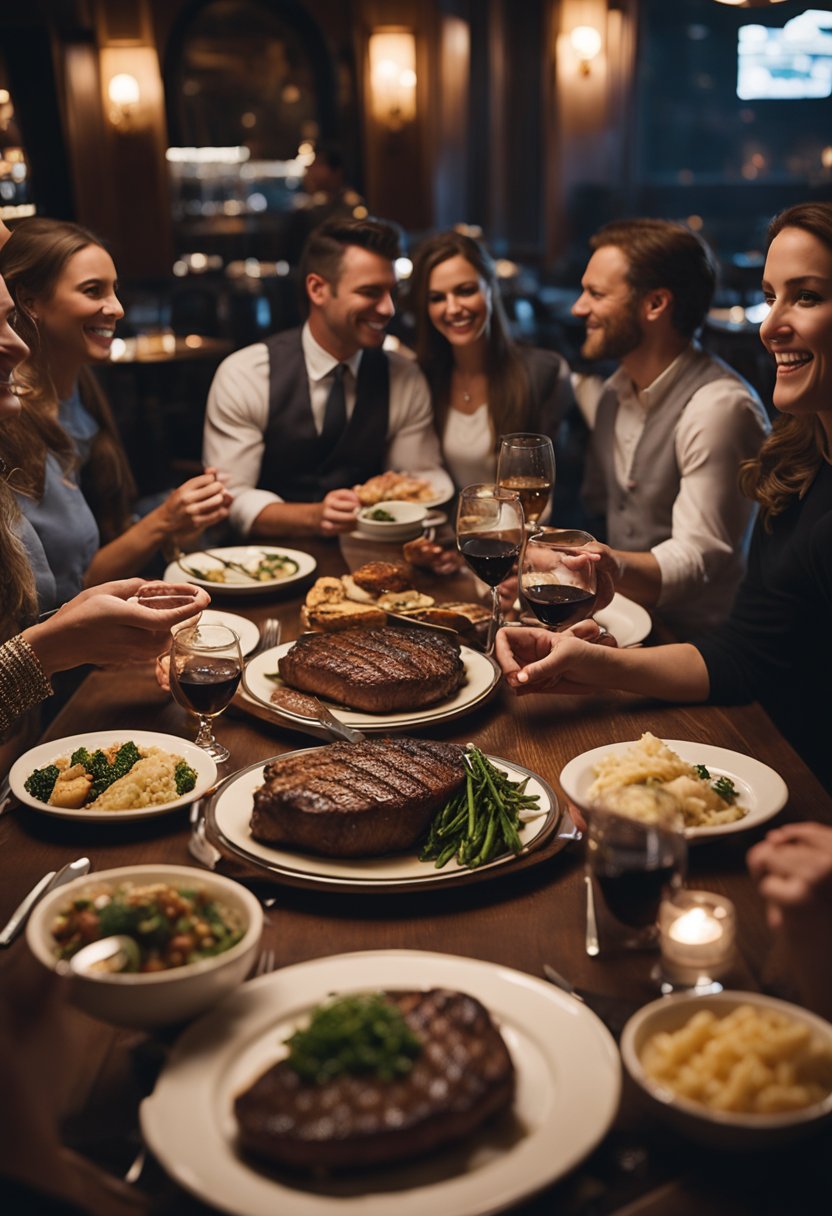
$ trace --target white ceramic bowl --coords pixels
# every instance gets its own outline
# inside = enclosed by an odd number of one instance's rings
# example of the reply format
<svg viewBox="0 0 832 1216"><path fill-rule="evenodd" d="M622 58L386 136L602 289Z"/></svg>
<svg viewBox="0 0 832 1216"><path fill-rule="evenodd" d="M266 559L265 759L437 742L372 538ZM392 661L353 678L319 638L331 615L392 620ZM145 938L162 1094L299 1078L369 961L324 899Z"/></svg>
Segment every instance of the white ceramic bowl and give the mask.
<svg viewBox="0 0 832 1216"><path fill-rule="evenodd" d="M767 1115L738 1114L713 1111L704 1106L673 1094L646 1075L641 1060L646 1043L655 1033L677 1031L700 1009L710 1009L718 1016L725 1016L740 1005L750 1005L760 1010L777 1011L794 1020L809 1025L818 1037L832 1046L832 1025L822 1018L799 1006L758 993L737 991L725 991L715 994L698 996L681 994L657 1000L645 1006L629 1019L622 1034L620 1048L625 1067L660 1117L686 1136L701 1143L730 1150L755 1150L796 1139L816 1129L820 1123L832 1117L832 1092L822 1101L797 1111Z"/></svg>
<svg viewBox="0 0 832 1216"><path fill-rule="evenodd" d="M87 1013L109 1023L144 1029L178 1023L200 1014L231 992L246 978L258 953L263 925L263 912L258 900L241 884L216 874L186 866L149 864L122 867L88 875L49 893L34 909L25 932L29 948L41 964L54 972L57 962L51 927L60 910L84 892L113 888L127 881L140 884L162 881L174 886L202 887L240 918L246 929L241 940L227 952L178 968L147 974L122 973L72 974L65 979L70 986L69 1000Z"/></svg>
<svg viewBox="0 0 832 1216"><path fill-rule="evenodd" d="M356 531L367 538L387 542L400 542L415 538L423 530L423 522L429 511L428 507L424 504L401 501L384 501L377 504L361 508L358 513ZM393 520L376 520L371 518L372 514L378 510L382 510L393 516Z"/></svg>

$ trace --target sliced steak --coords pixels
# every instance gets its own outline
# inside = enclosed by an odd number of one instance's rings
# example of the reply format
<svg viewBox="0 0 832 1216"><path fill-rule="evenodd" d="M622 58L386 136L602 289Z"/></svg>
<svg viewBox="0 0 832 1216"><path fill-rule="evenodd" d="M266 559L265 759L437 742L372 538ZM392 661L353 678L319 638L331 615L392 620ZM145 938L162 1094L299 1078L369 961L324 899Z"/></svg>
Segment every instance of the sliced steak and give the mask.
<svg viewBox="0 0 832 1216"><path fill-rule="evenodd" d="M285 1059L271 1068L234 1101L241 1149L284 1166L313 1170L380 1165L423 1155L464 1137L496 1113L511 1105L514 1093L514 1069L507 1047L485 1008L475 998L453 991L433 990L426 992L388 992L385 997L400 1008L410 1028L422 1042L422 1049L408 1075L390 1082L362 1075L343 1075L321 1085L303 1080Z"/></svg>
<svg viewBox="0 0 832 1216"><path fill-rule="evenodd" d="M433 816L460 786L464 778L463 750L458 745L404 738L335 743L302 753L278 758L264 768L264 785L255 791L251 827L252 836L265 844L293 847L322 855L342 857L375 856L406 849L420 838Z"/></svg>
<svg viewBox="0 0 832 1216"><path fill-rule="evenodd" d="M427 630L382 628L350 629L334 634L315 634L302 636L279 661L279 675L291 687L325 697L354 709L375 713L387 713L422 708L447 698L464 682L464 668L458 644L454 638Z"/></svg>

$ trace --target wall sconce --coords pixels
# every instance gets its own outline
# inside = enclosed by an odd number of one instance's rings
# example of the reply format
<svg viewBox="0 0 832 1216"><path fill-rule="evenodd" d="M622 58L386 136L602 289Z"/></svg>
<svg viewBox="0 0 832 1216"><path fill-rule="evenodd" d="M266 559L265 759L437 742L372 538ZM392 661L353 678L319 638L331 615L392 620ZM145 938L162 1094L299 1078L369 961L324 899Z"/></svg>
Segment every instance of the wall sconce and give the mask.
<svg viewBox="0 0 832 1216"><path fill-rule="evenodd" d="M579 72L582 76L589 76L591 61L599 54L602 44L601 34L594 28L590 26L578 26L571 31L570 41L578 60Z"/></svg>
<svg viewBox="0 0 832 1216"><path fill-rule="evenodd" d="M369 36L369 64L371 109L376 120L390 131L397 132L416 118L416 42L413 32L399 29L382 29Z"/></svg>
<svg viewBox="0 0 832 1216"><path fill-rule="evenodd" d="M119 73L110 78L108 86L109 110L109 117L112 124L120 131L125 132L131 129L137 112L140 100L140 89L138 80L130 73Z"/></svg>

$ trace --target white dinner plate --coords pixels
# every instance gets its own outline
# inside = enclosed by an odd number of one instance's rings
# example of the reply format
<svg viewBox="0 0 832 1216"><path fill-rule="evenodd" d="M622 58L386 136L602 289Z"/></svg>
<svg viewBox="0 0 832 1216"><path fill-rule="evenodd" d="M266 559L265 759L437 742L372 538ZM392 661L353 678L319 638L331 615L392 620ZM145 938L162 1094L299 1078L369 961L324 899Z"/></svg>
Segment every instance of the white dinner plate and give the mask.
<svg viewBox="0 0 832 1216"><path fill-rule="evenodd" d="M173 562L165 569L164 580L173 583L189 583L203 587L213 594L241 596L248 595L262 596L303 580L313 573L317 564L310 554L277 544L264 543L259 545L212 548L211 552L218 557L211 557L201 552L185 555L179 560ZM298 571L286 577L262 582L250 579L242 574L225 568L219 558L229 561L244 562L273 552L289 557L297 563ZM223 571L224 581L218 582L196 576L183 569L180 560L190 569Z"/></svg>
<svg viewBox="0 0 832 1216"><path fill-rule="evenodd" d="M603 609L593 614L595 621L613 635L621 648L634 646L642 642L650 634L652 627L651 617L645 608L620 594L616 593L610 603Z"/></svg>
<svg viewBox="0 0 832 1216"><path fill-rule="evenodd" d="M29 750L15 762L9 774L11 792L22 803L46 814L73 820L117 821L138 819L159 815L189 804L199 798L214 784L217 774L216 764L206 751L177 736L142 730L103 730L70 736L41 744ZM81 808L74 809L51 806L36 799L25 788L24 783L34 770L45 766L83 746L91 752L114 743L134 742L137 747L157 747L182 757L198 775L193 790L177 799L149 807L116 811Z"/></svg>
<svg viewBox="0 0 832 1216"><path fill-rule="evenodd" d="M620 1091L620 1062L614 1040L598 1018L574 998L532 976L479 960L408 949L354 953L303 962L244 984L213 1011L188 1028L174 1046L153 1092L141 1105L141 1131L152 1152L177 1183L201 1199L236 1216L340 1216L347 1212L368 1216L491 1216L542 1190L576 1166L604 1136L616 1114ZM513 1108L456 1146L408 1164L319 1179L259 1168L239 1154L235 1142L234 1098L286 1053L284 1041L318 1003L333 995L375 990L410 990L444 987L470 994L486 1006L504 1037L515 1065L517 1085Z"/></svg>
<svg viewBox="0 0 832 1216"><path fill-rule="evenodd" d="M748 812L744 817L733 822L686 829L685 836L692 842L729 835L755 828L772 818L785 806L788 796L788 788L780 775L761 761L732 750L708 744L688 741L665 739L666 745L690 765L704 764L715 779L723 775L731 779L739 793L738 801ZM560 785L567 797L579 807L586 809L589 789L595 779L595 766L603 756L625 753L637 740L599 746L582 754L568 763L559 774Z"/></svg>
<svg viewBox="0 0 832 1216"><path fill-rule="evenodd" d="M477 880L482 876L490 876L516 860L540 848L550 837L560 821L560 806L550 786L528 769L492 756L491 761L514 781L529 778L525 793L538 795L540 811L519 830L524 848L520 854L506 854L483 866L472 870L452 860L439 870L432 862L419 862L415 845L411 851L374 858L329 858L268 845L253 839L250 830L254 791L263 784L263 768L270 760L260 761L239 772L221 786L205 811L207 823L215 828L220 843L237 856L260 869L264 868L290 884L327 890L389 893L415 887L431 887L442 883Z"/></svg>
<svg viewBox="0 0 832 1216"><path fill-rule="evenodd" d="M200 615L199 624L221 624L235 632L239 638L241 651L244 657L250 654L258 645L260 638L259 629L255 623L240 615L213 609L205 609ZM173 632L177 632L179 627L187 627L189 623L185 621L184 626L177 627Z"/></svg>
<svg viewBox="0 0 832 1216"><path fill-rule="evenodd" d="M338 718L349 726L368 733L396 731L453 719L469 712L484 701L495 689L501 677L500 668L491 658L466 646L461 646L460 652L465 672L465 681L454 694L442 702L422 709L384 714L373 714L336 705L323 697L319 698ZM275 688L284 684L280 679L270 679L268 675L276 675L279 659L291 649L294 643L289 642L255 656L246 666L246 680L253 693L268 702ZM310 719L275 706L275 710L291 725L318 735L327 735ZM254 704L242 688L235 705Z"/></svg>

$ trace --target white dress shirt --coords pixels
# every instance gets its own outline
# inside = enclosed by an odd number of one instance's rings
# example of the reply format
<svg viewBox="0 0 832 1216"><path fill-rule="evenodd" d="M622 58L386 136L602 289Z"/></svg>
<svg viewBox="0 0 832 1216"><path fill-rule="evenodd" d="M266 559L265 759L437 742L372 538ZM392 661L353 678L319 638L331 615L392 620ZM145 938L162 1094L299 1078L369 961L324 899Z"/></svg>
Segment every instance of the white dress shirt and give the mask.
<svg viewBox="0 0 832 1216"><path fill-rule="evenodd" d="M705 623L724 617L730 605L725 603L725 587L733 589L742 572L755 511L753 503L740 492L737 482L740 463L756 454L770 426L762 406L739 378L728 375L698 388L683 411L674 434L675 455L680 475L679 491L672 509L672 536L650 549L661 569L662 587L657 608L683 608L686 598L695 592L698 619ZM615 421L614 467L621 486L627 486L634 455L650 410L658 408L677 375L681 362L690 357L688 348L646 388L639 393L626 373L620 368L608 381L618 394L619 406Z"/></svg>
<svg viewBox="0 0 832 1216"><path fill-rule="evenodd" d="M269 354L265 343L258 343L231 354L219 365L208 395L204 433L203 458L205 465L219 468L229 475L229 488L234 496L230 516L233 527L246 536L260 512L269 504L282 501L274 492L257 488L264 449L264 435L269 415ZM442 466L428 385L415 363L396 352L386 352L390 374L387 443L384 470L397 470L423 476L443 495L452 495L453 484ZM313 423L320 434L335 367L339 362L315 341L307 323L302 329L301 340L308 378ZM356 379L362 355L360 350L346 364L349 370L344 377L347 418L351 417L356 397Z"/></svg>

